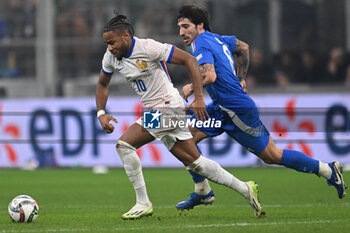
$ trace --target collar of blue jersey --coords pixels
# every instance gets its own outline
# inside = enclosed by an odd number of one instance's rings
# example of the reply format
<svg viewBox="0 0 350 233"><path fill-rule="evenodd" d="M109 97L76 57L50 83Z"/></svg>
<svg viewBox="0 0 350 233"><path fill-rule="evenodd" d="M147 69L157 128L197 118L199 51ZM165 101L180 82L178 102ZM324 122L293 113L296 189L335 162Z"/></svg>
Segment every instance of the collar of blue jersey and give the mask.
<svg viewBox="0 0 350 233"><path fill-rule="evenodd" d="M206 34L211 33L207 30L205 30L205 31L197 36L197 38L203 34L203 35Z"/></svg>
<svg viewBox="0 0 350 233"><path fill-rule="evenodd" d="M132 41L132 43L131 48L129 52L125 57L125 58L129 58L131 55L132 54L135 43L135 39L133 36Z"/></svg>
<svg viewBox="0 0 350 233"><path fill-rule="evenodd" d="M193 55L196 50L195 41L195 40L199 39L197 38L203 34L208 33L210 32L206 30L205 31L197 36L198 37L194 39L191 43L190 47L192 55Z"/></svg>

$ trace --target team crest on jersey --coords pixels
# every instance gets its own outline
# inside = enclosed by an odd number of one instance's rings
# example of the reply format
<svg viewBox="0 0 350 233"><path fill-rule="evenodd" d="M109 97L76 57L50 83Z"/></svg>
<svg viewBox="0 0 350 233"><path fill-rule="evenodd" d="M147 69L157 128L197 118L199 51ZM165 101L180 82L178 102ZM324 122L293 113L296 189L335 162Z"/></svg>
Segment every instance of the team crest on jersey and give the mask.
<svg viewBox="0 0 350 233"><path fill-rule="evenodd" d="M147 62L142 60L141 61L138 59L137 58L136 63L137 67L139 68L141 72L145 72L148 71L147 66Z"/></svg>

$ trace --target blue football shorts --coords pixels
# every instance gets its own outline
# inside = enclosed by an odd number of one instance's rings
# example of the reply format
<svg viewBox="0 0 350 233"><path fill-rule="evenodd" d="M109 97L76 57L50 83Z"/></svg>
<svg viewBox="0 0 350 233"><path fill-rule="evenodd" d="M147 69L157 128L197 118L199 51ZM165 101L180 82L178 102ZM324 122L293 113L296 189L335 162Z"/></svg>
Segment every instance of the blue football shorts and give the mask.
<svg viewBox="0 0 350 233"><path fill-rule="evenodd" d="M252 108L248 108L240 111L240 113L236 113L231 109L226 108L219 105L215 105L212 103L206 105L206 109L210 117L221 121L221 128L209 127L198 127L196 123L195 127L211 137L217 136L225 132L229 135L249 151L256 154L261 152L265 149L268 144L270 135L269 133L261 121L259 117L259 113L256 107ZM194 113L191 117L191 120L196 119Z"/></svg>

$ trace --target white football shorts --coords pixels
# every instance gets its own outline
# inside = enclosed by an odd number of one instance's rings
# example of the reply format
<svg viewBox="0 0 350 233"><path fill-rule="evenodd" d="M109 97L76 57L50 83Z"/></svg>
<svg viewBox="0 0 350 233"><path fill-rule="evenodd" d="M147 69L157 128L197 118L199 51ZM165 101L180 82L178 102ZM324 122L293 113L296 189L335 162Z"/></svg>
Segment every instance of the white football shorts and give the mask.
<svg viewBox="0 0 350 233"><path fill-rule="evenodd" d="M168 104L167 100L162 106L158 105L158 106L152 108L152 110L158 110L162 114L160 119L161 123L161 127L157 129L153 128L144 128L157 140L161 140L168 150L170 151L174 145L178 140L187 140L192 138L192 135L186 125L186 117L184 107L182 100L179 101L174 98ZM143 127L143 116L135 122Z"/></svg>

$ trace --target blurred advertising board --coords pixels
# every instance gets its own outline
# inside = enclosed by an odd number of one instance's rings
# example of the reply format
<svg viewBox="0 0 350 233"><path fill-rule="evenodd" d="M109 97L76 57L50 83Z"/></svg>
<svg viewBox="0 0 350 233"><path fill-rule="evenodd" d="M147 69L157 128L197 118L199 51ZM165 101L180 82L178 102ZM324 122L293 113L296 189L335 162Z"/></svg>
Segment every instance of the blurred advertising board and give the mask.
<svg viewBox="0 0 350 233"><path fill-rule="evenodd" d="M115 149L116 141L126 129L142 115L143 106L137 97L109 97L107 110L120 122L115 127L115 131L111 134L104 134L96 117L95 98L91 98L79 98L63 99L59 98L45 99L6 99L0 100L0 167L20 167L32 161L38 161L41 166L60 166L64 167L78 166L89 167L97 165L116 167L123 167ZM258 106L261 118L277 145L283 148L300 150L312 157L327 162L337 160L346 164L350 164L350 94L315 94L289 95L256 95L252 96ZM243 148L225 134L205 140L198 145L204 155L218 162L223 166L253 166L262 164L261 160ZM172 156L160 141L155 142L144 146L137 151L144 167L181 167L182 163Z"/></svg>

